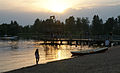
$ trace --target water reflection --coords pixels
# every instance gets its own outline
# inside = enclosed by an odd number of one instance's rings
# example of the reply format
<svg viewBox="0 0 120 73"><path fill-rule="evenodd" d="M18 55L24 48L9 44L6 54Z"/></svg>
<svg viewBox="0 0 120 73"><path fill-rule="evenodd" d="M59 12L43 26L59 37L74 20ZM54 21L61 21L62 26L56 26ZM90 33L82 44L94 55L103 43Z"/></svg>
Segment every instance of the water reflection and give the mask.
<svg viewBox="0 0 120 73"><path fill-rule="evenodd" d="M46 60L59 60L67 58L70 58L71 54L69 50L69 52L66 50L62 48L63 47L58 45L54 46L46 45L42 47L44 47L44 48ZM65 46L65 45L64 44L64 46ZM68 55L68 53L69 53L69 54ZM63 55L64 55L64 56L63 57Z"/></svg>
<svg viewBox="0 0 120 73"><path fill-rule="evenodd" d="M12 50L14 49L18 49L19 48L18 43L18 41L10 41L8 42Z"/></svg>
<svg viewBox="0 0 120 73"><path fill-rule="evenodd" d="M28 66L33 65L37 62L35 62L35 57L34 53L37 47L39 49L40 55L40 59L39 64L44 63L46 63L52 61L64 59L69 58L71 58L72 54L71 55L70 51L77 51L82 50L93 49L93 47L88 47L87 45L81 46L80 45L76 47L75 45L71 46L67 45L53 45L55 46L49 45L40 45L41 41L27 40L20 40L16 41L0 41L0 72L3 71L11 70L14 69Z"/></svg>
<svg viewBox="0 0 120 73"><path fill-rule="evenodd" d="M55 59L56 58L57 50L54 46L43 46L44 48L46 60Z"/></svg>

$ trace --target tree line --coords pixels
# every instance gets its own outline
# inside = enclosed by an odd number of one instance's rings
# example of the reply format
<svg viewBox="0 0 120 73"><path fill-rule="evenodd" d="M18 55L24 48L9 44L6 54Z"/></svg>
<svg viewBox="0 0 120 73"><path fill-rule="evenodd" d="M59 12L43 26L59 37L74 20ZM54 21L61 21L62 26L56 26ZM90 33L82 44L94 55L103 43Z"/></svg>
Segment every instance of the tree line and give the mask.
<svg viewBox="0 0 120 73"><path fill-rule="evenodd" d="M40 34L44 35L59 34L63 35L67 34L76 35L83 35L87 34L92 35L104 35L111 34L120 35L120 16L119 16L116 18L113 17L109 18L104 22L103 23L102 17L101 19L98 15L94 15L91 24L90 22L88 18L89 17L78 17L76 18L73 16L68 17L65 21L66 22L61 22L60 20L56 20L55 16L50 16L50 18L45 20L41 20L37 18L34 23L33 25L29 25L23 26L18 24L17 21L11 21L11 23L9 24L6 23L0 24L0 36L7 35L5 34L14 36L20 34Z"/></svg>

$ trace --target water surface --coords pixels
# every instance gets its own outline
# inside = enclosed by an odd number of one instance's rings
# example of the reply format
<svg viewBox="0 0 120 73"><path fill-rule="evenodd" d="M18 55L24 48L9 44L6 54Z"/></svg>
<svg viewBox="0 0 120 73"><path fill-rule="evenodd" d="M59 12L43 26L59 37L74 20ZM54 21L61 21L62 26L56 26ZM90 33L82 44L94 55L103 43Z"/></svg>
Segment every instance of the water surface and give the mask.
<svg viewBox="0 0 120 73"><path fill-rule="evenodd" d="M50 45L38 45L42 42L41 41L29 40L20 40L16 41L0 41L0 72L3 72L16 69L28 66L35 65L35 58L34 53L37 47L39 49L40 57L39 65L40 64L46 63L48 62L58 60L64 59L71 58L72 54L71 55L70 51L74 51L81 50L91 49L91 47L85 46L79 46L75 47L77 46L61 45L52 46Z"/></svg>

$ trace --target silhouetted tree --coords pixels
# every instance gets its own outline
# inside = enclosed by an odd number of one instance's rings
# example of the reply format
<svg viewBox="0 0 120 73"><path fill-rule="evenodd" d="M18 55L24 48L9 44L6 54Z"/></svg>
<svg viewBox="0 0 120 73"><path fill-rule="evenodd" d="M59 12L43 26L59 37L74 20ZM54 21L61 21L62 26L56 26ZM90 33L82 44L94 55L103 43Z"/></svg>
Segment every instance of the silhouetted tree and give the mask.
<svg viewBox="0 0 120 73"><path fill-rule="evenodd" d="M77 33L82 34L83 30L83 28L81 27L83 27L82 23L82 19L81 18L77 18L76 23L76 29Z"/></svg>
<svg viewBox="0 0 120 73"><path fill-rule="evenodd" d="M89 21L87 17L85 19L83 16L82 21L82 25L83 31L82 29L83 33L89 32Z"/></svg>
<svg viewBox="0 0 120 73"><path fill-rule="evenodd" d="M83 18L77 18L76 22L77 26L76 24L77 33L83 34L87 32L89 32L89 21L87 17L86 18L82 17Z"/></svg>
<svg viewBox="0 0 120 73"><path fill-rule="evenodd" d="M111 33L118 35L120 35L120 16L116 17L118 18L114 18L112 17L107 19L105 23L103 23L102 19L100 19L98 15L94 15L92 22L92 23L93 24L89 25L90 22L87 17L82 17L82 18L80 17L76 19L72 16L71 16L65 20L65 24L59 20L57 20L56 21L55 16L50 16L50 18L45 20L41 20L37 18L34 23L33 25L29 25L23 26L18 24L17 21L11 21L10 24L4 23L0 25L0 36L7 35L5 34L9 35L13 35L11 36L18 35L20 33L25 33L23 34L29 33L27 34L31 33L36 34L51 35L51 34L56 35L68 35L66 34L73 35L85 35L87 33L92 33L92 35L105 35Z"/></svg>
<svg viewBox="0 0 120 73"><path fill-rule="evenodd" d="M118 27L117 30L118 28L117 34L119 34L120 36L120 16L117 17L118 21Z"/></svg>
<svg viewBox="0 0 120 73"><path fill-rule="evenodd" d="M75 18L72 16L69 17L69 18L65 20L66 30L67 31L72 34L75 33Z"/></svg>
<svg viewBox="0 0 120 73"><path fill-rule="evenodd" d="M19 28L19 24L15 21L11 21L11 23L9 24L4 24L0 25L0 29L1 31L0 30L1 35L16 35L22 30L20 29Z"/></svg>
<svg viewBox="0 0 120 73"><path fill-rule="evenodd" d="M99 34L103 34L103 23L102 19L100 19L98 15L94 15L92 22L91 28L92 34L96 34L94 35Z"/></svg>
<svg viewBox="0 0 120 73"><path fill-rule="evenodd" d="M110 34L108 33L113 32L115 23L115 21L113 17L112 18L108 18L108 19L104 25L104 30L105 34Z"/></svg>

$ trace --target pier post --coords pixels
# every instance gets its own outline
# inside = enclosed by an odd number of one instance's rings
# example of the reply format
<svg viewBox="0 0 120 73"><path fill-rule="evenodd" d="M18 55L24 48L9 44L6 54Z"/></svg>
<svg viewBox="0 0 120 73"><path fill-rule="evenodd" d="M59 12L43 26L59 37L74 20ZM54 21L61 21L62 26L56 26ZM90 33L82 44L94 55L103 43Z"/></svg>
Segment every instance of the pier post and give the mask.
<svg viewBox="0 0 120 73"><path fill-rule="evenodd" d="M62 39L60 42L61 46L62 44Z"/></svg>
<svg viewBox="0 0 120 73"><path fill-rule="evenodd" d="M48 41L44 40L44 44L48 43L46 42Z"/></svg>
<svg viewBox="0 0 120 73"><path fill-rule="evenodd" d="M78 45L78 41L76 39L76 45Z"/></svg>

